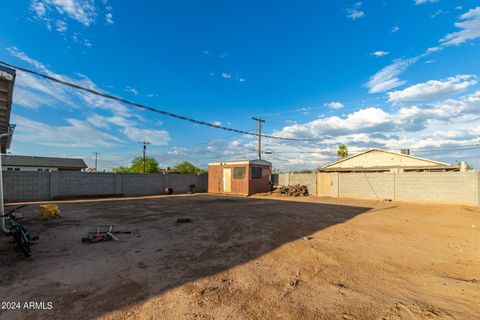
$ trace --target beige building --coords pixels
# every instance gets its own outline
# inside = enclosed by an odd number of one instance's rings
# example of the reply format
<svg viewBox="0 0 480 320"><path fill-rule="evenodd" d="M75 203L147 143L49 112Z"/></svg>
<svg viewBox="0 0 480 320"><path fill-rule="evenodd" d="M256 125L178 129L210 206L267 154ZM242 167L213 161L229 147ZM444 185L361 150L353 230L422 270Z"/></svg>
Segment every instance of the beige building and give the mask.
<svg viewBox="0 0 480 320"><path fill-rule="evenodd" d="M460 171L460 166L448 164L432 160L411 156L408 150L402 150L402 153L392 152L380 149L369 149L371 150L331 163L317 170L321 172L426 172L435 172L456 171Z"/></svg>

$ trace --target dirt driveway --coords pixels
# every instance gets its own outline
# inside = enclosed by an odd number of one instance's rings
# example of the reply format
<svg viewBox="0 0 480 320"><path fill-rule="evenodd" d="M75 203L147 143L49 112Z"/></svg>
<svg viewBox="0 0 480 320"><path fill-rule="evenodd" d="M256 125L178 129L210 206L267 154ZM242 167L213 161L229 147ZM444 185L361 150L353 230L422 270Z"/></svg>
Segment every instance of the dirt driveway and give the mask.
<svg viewBox="0 0 480 320"><path fill-rule="evenodd" d="M5 236L0 236L0 302L21 302L20 310L0 310L0 319L331 319L478 319L480 312L480 213L475 209L457 206L424 205L310 198L289 200L263 197L249 198L206 195L193 195L110 201L61 203L62 219L43 222L35 220L36 204L20 210L31 233L40 235L40 243L33 247L33 257L23 258ZM114 224L118 230L131 230L132 234L119 234L120 241L86 244L79 240L90 228L103 224ZM37 302L30 311L24 307L24 302ZM176 223L177 218L192 218L190 223Z"/></svg>

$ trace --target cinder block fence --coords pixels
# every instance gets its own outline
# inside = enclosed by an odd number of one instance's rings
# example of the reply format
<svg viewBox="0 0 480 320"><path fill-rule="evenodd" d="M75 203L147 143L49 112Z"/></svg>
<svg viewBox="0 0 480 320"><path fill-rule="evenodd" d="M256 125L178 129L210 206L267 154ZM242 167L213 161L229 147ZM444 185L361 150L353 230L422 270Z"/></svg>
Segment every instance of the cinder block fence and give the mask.
<svg viewBox="0 0 480 320"><path fill-rule="evenodd" d="M166 187L172 187L174 194L188 193L190 184L195 184L194 192L206 192L208 183L207 175L179 174L139 174L115 173L58 172L3 171L4 198L8 201L43 201L66 197L99 196L115 195L122 196L164 195Z"/></svg>
<svg viewBox="0 0 480 320"><path fill-rule="evenodd" d="M303 184L307 186L311 195L335 197L382 200L387 199L405 201L432 203L459 204L474 206L480 206L480 172L424 172L390 173L316 173L316 179L312 180L313 175L285 173L274 177L274 181L281 185Z"/></svg>

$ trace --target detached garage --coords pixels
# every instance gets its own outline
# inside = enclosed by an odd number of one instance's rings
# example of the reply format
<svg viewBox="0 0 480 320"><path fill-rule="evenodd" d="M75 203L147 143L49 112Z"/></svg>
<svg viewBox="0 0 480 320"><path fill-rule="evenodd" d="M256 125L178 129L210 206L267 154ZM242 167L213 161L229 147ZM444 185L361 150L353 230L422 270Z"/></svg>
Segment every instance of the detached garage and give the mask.
<svg viewBox="0 0 480 320"><path fill-rule="evenodd" d="M213 193L221 193L245 195L251 195L256 193L267 192L271 190L270 180L271 176L271 163L263 160L246 160L242 161L237 161L210 163L208 167L208 192Z"/></svg>

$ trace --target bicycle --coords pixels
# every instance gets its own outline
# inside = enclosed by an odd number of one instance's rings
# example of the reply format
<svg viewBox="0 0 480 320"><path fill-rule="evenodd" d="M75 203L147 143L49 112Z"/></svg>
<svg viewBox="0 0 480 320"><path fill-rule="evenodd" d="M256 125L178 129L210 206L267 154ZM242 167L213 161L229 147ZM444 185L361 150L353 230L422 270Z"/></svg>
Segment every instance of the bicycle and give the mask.
<svg viewBox="0 0 480 320"><path fill-rule="evenodd" d="M10 223L8 236L9 235L13 236L19 248L27 257L31 256L31 251L30 247L34 241L38 240L38 237L30 237L30 236L26 228L22 224L17 221L17 219L13 213L15 211L28 205L22 205L24 206L17 207L11 210L7 213L3 215L0 215L0 217L4 217L8 218L9 225Z"/></svg>

